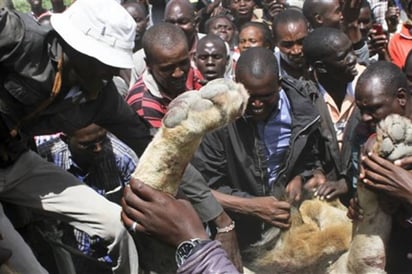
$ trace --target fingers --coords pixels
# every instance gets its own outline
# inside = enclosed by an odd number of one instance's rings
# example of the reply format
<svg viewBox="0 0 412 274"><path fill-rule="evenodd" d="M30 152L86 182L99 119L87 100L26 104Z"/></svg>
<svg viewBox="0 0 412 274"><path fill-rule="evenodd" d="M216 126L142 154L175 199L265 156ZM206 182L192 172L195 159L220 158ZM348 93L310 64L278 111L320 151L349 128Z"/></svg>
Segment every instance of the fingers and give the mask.
<svg viewBox="0 0 412 274"><path fill-rule="evenodd" d="M397 167L398 166L405 168L409 168L412 163L412 156L407 156L409 157L405 157L401 159L395 161L394 163Z"/></svg>

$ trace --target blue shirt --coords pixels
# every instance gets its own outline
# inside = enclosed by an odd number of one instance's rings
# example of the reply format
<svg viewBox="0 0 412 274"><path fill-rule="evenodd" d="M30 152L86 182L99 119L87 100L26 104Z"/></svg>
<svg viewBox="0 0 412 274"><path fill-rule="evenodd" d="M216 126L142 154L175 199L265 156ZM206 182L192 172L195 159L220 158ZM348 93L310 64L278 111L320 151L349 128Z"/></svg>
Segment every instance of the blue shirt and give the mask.
<svg viewBox="0 0 412 274"><path fill-rule="evenodd" d="M285 92L282 89L279 93L279 99L278 108L274 111L266 122L261 121L257 123L257 127L259 135L265 146L265 152L266 156L269 182L268 183L270 188L275 180L276 181L280 168L283 162L286 151L290 143L292 119L291 114L291 109L289 101Z"/></svg>

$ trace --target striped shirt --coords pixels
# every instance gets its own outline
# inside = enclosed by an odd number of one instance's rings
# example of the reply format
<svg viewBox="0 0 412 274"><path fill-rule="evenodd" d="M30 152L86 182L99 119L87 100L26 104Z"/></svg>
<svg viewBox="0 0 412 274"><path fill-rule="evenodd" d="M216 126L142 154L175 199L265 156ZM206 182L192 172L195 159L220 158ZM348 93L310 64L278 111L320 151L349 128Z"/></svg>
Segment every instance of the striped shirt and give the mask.
<svg viewBox="0 0 412 274"><path fill-rule="evenodd" d="M70 151L66 143L62 141L58 135L35 137L38 152L42 157L60 167L70 172L81 181L85 183L101 195L114 202L119 202L122 192L123 187L127 185L131 178L131 175L135 170L138 160L137 156L131 149L112 134L108 133L107 140L103 144L103 151L87 172L83 171L72 159ZM73 232L76 240L78 249L84 254L96 257L101 261L112 263L111 259L107 254L107 249L105 245L101 244L102 240L97 237L91 237L87 234L79 230L73 228Z"/></svg>

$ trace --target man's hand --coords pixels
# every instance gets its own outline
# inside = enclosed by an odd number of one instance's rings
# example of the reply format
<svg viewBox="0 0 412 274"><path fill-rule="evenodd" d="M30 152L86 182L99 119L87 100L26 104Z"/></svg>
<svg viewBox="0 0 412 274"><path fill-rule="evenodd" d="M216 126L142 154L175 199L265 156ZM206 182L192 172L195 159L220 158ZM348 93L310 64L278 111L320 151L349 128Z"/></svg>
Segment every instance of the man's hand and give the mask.
<svg viewBox="0 0 412 274"><path fill-rule="evenodd" d="M290 205L288 202L282 201L277 200L274 196L267 196L265 197L259 197L251 198L250 205L252 209L252 214L258 217L267 223L268 223L281 228L288 228L290 225L289 221L290 215Z"/></svg>
<svg viewBox="0 0 412 274"><path fill-rule="evenodd" d="M368 41L368 45L370 56L377 54L379 55L379 60L383 60L390 61L390 58L387 51L388 39L387 35L383 33L384 34L378 34L375 29L372 28L369 32L370 41L369 39Z"/></svg>
<svg viewBox="0 0 412 274"><path fill-rule="evenodd" d="M358 19L360 12L361 5L362 1L360 0L344 0L342 7L342 10L343 20L345 24L356 22L358 21Z"/></svg>
<svg viewBox="0 0 412 274"><path fill-rule="evenodd" d="M272 1L263 1L262 3L264 7L268 12L269 16L273 19L278 14L286 9L287 7L286 1L270 0Z"/></svg>
<svg viewBox="0 0 412 274"><path fill-rule="evenodd" d="M331 200L336 198L343 194L347 193L348 191L348 187L346 181L343 179L336 181L328 181L321 185L320 184L314 194L315 198L316 196L318 197L322 200L326 199L327 200Z"/></svg>
<svg viewBox="0 0 412 274"><path fill-rule="evenodd" d="M133 227L133 223L138 222L134 230L146 233L155 237L175 247L183 241L194 238L209 239L198 216L189 202L182 200L177 200L169 194L156 190L145 184L139 181L131 179L129 186L125 187L124 194L121 203L123 209L121 216L123 223L129 230Z"/></svg>
<svg viewBox="0 0 412 274"><path fill-rule="evenodd" d="M313 173L313 176L305 183L304 188L309 191L313 191L314 193L319 186L323 184L327 181L326 177L323 172L319 170L315 170Z"/></svg>
<svg viewBox="0 0 412 274"><path fill-rule="evenodd" d="M296 176L287 184L286 188L286 192L288 195L288 201L291 203L300 201L302 198L302 180L301 176Z"/></svg>
<svg viewBox="0 0 412 274"><path fill-rule="evenodd" d="M363 219L363 210L360 206L359 204L358 197L356 196L350 199L348 208L347 217L353 221L359 221Z"/></svg>
<svg viewBox="0 0 412 274"><path fill-rule="evenodd" d="M363 171L360 175L360 179L370 188L382 191L391 196L394 197L400 198L409 203L412 204L412 174L408 171L379 156L374 153L369 152L367 155L363 155L361 161L363 167ZM410 160L405 160L406 162Z"/></svg>

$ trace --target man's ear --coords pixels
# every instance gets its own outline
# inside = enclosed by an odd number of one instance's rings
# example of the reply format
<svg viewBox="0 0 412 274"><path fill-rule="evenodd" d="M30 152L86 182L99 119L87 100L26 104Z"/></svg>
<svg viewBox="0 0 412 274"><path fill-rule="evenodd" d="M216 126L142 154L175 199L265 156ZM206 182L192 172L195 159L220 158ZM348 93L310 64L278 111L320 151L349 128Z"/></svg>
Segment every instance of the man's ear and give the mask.
<svg viewBox="0 0 412 274"><path fill-rule="evenodd" d="M314 17L315 21L319 27L320 26L323 24L323 17L317 13L315 13L313 17Z"/></svg>
<svg viewBox="0 0 412 274"><path fill-rule="evenodd" d="M315 61L313 65L314 70L319 73L327 73L327 70L325 64L324 65L323 61Z"/></svg>
<svg viewBox="0 0 412 274"><path fill-rule="evenodd" d="M398 88L396 96L399 104L400 106L405 107L407 105L408 97L408 90L405 88L401 88L403 87L399 88Z"/></svg>

